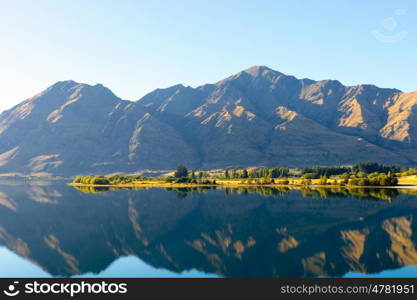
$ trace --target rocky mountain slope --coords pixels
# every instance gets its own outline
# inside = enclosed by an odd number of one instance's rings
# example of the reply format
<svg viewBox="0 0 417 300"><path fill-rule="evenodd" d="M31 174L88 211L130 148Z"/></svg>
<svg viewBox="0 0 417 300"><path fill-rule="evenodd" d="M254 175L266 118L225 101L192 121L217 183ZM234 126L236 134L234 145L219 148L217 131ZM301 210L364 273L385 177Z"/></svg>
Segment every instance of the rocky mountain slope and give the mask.
<svg viewBox="0 0 417 300"><path fill-rule="evenodd" d="M371 85L345 86L334 80L316 81L289 76L262 66L255 66L214 84L209 84L194 88L178 85L165 89L157 89L136 102L122 100L102 85L91 86L70 81L60 82L0 115L0 173L20 172L25 174L44 172L60 175L72 175L82 173L132 172L147 169L161 170L173 169L179 164L184 164L192 168L205 168L285 165L290 166L349 164L367 160L408 165L417 165L417 93L403 93L399 90L379 88Z"/></svg>

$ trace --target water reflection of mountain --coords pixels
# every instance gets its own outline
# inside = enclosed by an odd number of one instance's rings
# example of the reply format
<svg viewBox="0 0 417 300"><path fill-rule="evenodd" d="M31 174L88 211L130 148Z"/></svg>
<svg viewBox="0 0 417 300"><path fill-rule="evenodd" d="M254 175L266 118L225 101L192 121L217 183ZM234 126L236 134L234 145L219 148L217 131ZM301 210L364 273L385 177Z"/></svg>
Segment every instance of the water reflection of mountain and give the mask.
<svg viewBox="0 0 417 300"><path fill-rule="evenodd" d="M340 276L349 271L372 273L408 265L417 265L416 237L417 227L417 196L397 192L384 200L379 200L368 192L356 191L356 197L339 191L327 191L327 196L321 191L280 191L256 192L248 190L180 190L166 191L161 189L112 191L105 193L84 193L64 185L40 185L24 186L0 185L0 243L22 256L41 266L51 274L68 276L90 272L100 272L121 255L134 255L156 267L178 272L193 269L229 277L273 277Z"/></svg>

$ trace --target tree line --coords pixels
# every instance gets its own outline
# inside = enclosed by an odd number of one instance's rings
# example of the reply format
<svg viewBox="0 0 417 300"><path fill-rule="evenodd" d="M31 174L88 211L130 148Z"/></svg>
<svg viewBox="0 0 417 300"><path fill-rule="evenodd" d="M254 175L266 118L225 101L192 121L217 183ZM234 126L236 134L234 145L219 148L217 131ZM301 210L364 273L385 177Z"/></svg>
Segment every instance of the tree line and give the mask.
<svg viewBox="0 0 417 300"><path fill-rule="evenodd" d="M217 173L210 173L206 171L189 171L187 167L183 165L179 165L172 176L154 177L148 177L136 175L88 176L78 176L72 181L76 183L90 185L107 185L128 184L143 180L173 183L210 184L217 184L216 179L225 179L227 180L240 179L242 184L279 184L283 185L290 184L294 184L294 179L301 179L301 185L311 185L314 178L315 184L324 185L342 185L365 186L386 186L398 184L398 176L417 175L417 169L408 168L397 165L385 165L374 162L363 162L350 166L311 166L300 169L291 169L287 167L259 168L247 168L233 169L229 168Z"/></svg>

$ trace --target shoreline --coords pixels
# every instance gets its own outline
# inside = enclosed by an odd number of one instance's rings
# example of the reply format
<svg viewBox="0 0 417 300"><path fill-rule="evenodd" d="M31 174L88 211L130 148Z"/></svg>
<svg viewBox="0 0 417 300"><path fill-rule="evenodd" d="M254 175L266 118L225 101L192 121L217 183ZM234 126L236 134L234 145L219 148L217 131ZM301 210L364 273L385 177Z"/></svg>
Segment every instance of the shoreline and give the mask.
<svg viewBox="0 0 417 300"><path fill-rule="evenodd" d="M220 187L224 188L253 187L258 187L281 188L283 187L288 188L294 188L298 189L303 188L350 188L373 189L417 189L417 185L409 185L387 186L365 186L343 185L345 186L337 185L304 185L282 184L243 184L239 183L233 184L228 183L224 184L221 183L217 184L201 184L179 183L145 183L119 184L115 185L111 184L88 184L72 183L68 183L69 186L76 187L93 187L97 188L101 187L108 188L134 188L138 187L153 188L181 188L204 187Z"/></svg>

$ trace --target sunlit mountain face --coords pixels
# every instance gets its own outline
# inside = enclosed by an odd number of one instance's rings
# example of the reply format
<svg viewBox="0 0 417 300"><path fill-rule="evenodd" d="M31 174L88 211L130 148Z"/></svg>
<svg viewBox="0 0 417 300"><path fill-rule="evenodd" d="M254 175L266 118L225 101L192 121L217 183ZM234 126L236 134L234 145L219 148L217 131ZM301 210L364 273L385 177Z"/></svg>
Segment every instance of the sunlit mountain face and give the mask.
<svg viewBox="0 0 417 300"><path fill-rule="evenodd" d="M192 276L253 277L317 277L321 276L338 277L349 274L390 272L408 266L417 266L417 195L417 191L388 189L368 190L296 190L263 188L219 189L191 189L99 190L78 190L62 183L34 182L22 185L10 181L0 184L0 244L16 255L39 269L39 273L31 275L77 276L107 273L114 269L115 263L128 258L136 258L155 272L143 274L144 268L129 269L129 276L168 274L188 274Z"/></svg>
<svg viewBox="0 0 417 300"><path fill-rule="evenodd" d="M417 165L417 93L404 93L395 89L385 89L370 85L345 86L335 80L316 81L308 79L299 79L262 66L255 66L215 83L194 88L177 85L164 89L157 89L137 101L126 101L119 98L107 88L99 84L93 86L72 81L58 82L39 94L0 114L0 173L72 175L91 173L134 172L140 170L173 170L180 162L191 168L207 169L232 167L267 166L347 165L370 160L388 164Z"/></svg>

